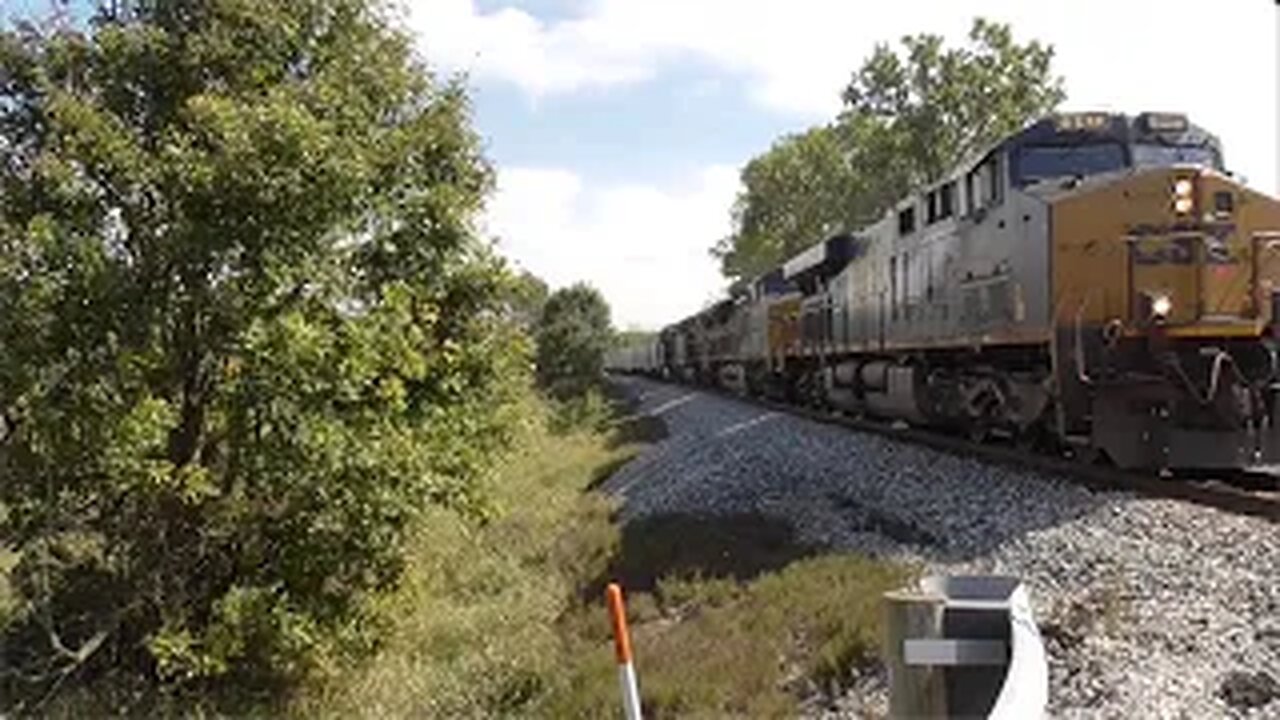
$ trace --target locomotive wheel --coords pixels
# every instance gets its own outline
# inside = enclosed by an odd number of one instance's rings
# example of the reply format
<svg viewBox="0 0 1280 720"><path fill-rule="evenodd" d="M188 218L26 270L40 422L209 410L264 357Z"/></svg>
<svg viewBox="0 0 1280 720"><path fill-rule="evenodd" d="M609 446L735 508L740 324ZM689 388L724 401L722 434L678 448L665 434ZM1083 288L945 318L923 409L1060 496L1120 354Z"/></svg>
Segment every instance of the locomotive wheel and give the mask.
<svg viewBox="0 0 1280 720"><path fill-rule="evenodd" d="M1089 445L1086 446L1081 446L1073 447L1071 451L1071 458L1082 465L1097 466L1108 466L1113 465L1105 450Z"/></svg>
<svg viewBox="0 0 1280 720"><path fill-rule="evenodd" d="M976 444L982 444L988 441L991 435L991 428L987 422L980 420L974 420L965 427L965 436L972 442Z"/></svg>
<svg viewBox="0 0 1280 720"><path fill-rule="evenodd" d="M1052 454L1055 450L1055 439L1042 424L1034 424L1018 433L1015 439L1015 445L1019 450L1030 453L1043 454Z"/></svg>

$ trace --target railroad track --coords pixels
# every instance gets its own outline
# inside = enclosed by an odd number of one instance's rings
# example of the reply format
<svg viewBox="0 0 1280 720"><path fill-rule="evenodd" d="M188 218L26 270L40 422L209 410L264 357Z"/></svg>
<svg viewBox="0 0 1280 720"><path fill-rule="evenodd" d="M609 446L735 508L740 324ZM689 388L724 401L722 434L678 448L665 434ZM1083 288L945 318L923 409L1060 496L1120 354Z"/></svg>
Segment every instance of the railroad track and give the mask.
<svg viewBox="0 0 1280 720"><path fill-rule="evenodd" d="M1280 523L1280 475L1254 473L1225 477L1166 477L1148 472L1127 471L1029 451L1005 444L976 442L953 435L898 424L851 417L840 413L784 403L770 399L742 395L718 388L691 386L698 390L829 425L841 426L852 431L870 433L990 462L1056 474L1095 490L1125 490L1147 497L1174 499L1203 505L1238 514L1258 517Z"/></svg>

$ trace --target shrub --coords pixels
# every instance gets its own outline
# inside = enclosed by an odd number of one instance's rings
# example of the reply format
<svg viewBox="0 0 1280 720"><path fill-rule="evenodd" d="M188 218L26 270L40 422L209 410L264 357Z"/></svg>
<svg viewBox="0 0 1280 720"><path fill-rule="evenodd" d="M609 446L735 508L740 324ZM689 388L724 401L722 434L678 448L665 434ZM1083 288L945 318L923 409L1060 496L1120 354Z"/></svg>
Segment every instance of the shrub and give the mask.
<svg viewBox="0 0 1280 720"><path fill-rule="evenodd" d="M556 398L562 400L582 395L599 384L603 376L604 354L610 345L612 336L608 305L598 291L587 285L580 283L554 292L546 301L537 328L537 371L540 382Z"/></svg>
<svg viewBox="0 0 1280 720"><path fill-rule="evenodd" d="M499 312L506 271L472 235L472 219L491 183L458 85L437 82L413 60L409 38L389 23L384 8L359 0L161 2L104 4L88 33L20 28L0 36L0 418L0 535L21 558L12 578L24 621L8 628L4 698L18 700L108 668L173 686L232 679L243 688L290 680L348 651L370 647L375 627L369 598L397 582L406 527L429 504L478 509L474 478L503 440L509 415L499 412L526 365L524 343Z"/></svg>

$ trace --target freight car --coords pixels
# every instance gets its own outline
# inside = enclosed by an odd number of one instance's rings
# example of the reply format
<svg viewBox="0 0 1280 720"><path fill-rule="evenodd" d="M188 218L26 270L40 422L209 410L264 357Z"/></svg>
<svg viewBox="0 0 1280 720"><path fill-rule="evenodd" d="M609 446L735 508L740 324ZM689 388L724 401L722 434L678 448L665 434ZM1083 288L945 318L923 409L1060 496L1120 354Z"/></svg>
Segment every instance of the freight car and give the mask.
<svg viewBox="0 0 1280 720"><path fill-rule="evenodd" d="M605 355L605 367L614 372L655 374L665 365L662 354L662 350L657 339L634 342L621 347L612 348Z"/></svg>
<svg viewBox="0 0 1280 720"><path fill-rule="evenodd" d="M878 223L822 240L701 313L662 329L647 366L634 369L683 380L954 430L980 440L999 435L1024 444L1133 468L1241 468L1280 461L1280 376L1276 345L1280 315L1280 201L1249 188L1226 170L1217 138L1177 114L1072 113L1049 116L1004 139L949 174L897 203Z"/></svg>

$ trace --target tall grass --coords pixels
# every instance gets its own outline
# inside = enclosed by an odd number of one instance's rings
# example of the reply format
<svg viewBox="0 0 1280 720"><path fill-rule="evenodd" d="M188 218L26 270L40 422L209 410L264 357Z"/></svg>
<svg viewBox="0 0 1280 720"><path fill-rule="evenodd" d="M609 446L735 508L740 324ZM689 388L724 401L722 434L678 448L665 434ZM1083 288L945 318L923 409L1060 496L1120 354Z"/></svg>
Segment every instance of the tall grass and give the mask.
<svg viewBox="0 0 1280 720"><path fill-rule="evenodd" d="M616 465L635 450L634 446L613 447L606 435L591 428L572 430L555 421L541 405L529 405L529 430L518 448L493 478L489 490L495 504L492 521L479 525L440 510L424 521L410 551L405 585L388 601L388 615L396 618L381 652L366 668L321 679L296 697L288 709L300 716L421 717L489 717L527 713L564 668L564 647L556 626L584 582L604 570L617 543L617 532L610 520L611 506L601 495L582 492L596 479L596 469Z"/></svg>
<svg viewBox="0 0 1280 720"><path fill-rule="evenodd" d="M18 555L0 546L0 631L4 628L16 610L16 602L10 582L10 571L17 562Z"/></svg>
<svg viewBox="0 0 1280 720"><path fill-rule="evenodd" d="M646 717L794 717L801 697L834 693L877 663L880 630L879 601L882 593L907 581L909 570L851 555L833 555L804 559L745 583L726 578L671 578L661 581L653 593L633 595L634 646ZM545 717L604 718L617 711L618 699L606 629L596 618L604 611L592 607L596 612L578 614L565 627L575 661L538 708Z"/></svg>

